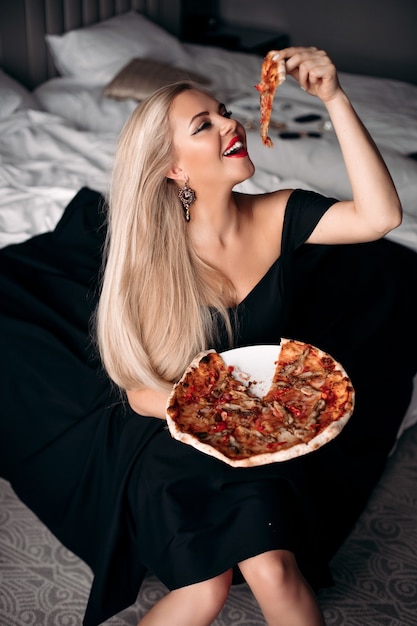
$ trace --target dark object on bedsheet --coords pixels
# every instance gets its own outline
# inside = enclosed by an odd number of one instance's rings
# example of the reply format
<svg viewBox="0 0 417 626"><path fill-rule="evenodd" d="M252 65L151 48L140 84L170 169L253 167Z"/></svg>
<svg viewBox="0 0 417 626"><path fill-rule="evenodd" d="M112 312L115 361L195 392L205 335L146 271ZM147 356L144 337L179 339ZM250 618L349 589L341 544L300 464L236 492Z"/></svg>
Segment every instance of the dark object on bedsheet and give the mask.
<svg viewBox="0 0 417 626"><path fill-rule="evenodd" d="M134 462L155 432L165 427L160 419L139 422L102 372L89 331L90 318L95 306L105 231L102 195L83 188L68 206L55 231L0 250L0 325L2 400L2 418L0 426L0 474L9 481L22 501L26 503L65 545L80 556L96 572L89 604L95 618L86 621L89 625L105 619L134 601L145 569L137 560L126 569L123 559L134 552L135 532L128 514L127 487ZM337 512L338 499L343 499L344 511L352 501L351 514L329 544L329 554L338 548L341 536L348 533L382 468L411 395L411 381L417 367L415 323L413 292L417 275L417 254L395 244L385 241L355 246L302 246L294 269L297 286L288 336L312 342L331 353L346 366L359 394L360 415L345 428L344 435L327 447L324 459L338 469L322 493L321 509L327 535L334 519L340 522ZM355 469L355 484L363 486L363 493L348 493L352 475L343 472L345 458L350 472ZM318 483L323 483L318 464L311 463ZM375 384L385 391L375 396L368 389ZM361 430L361 415L365 415L370 431ZM49 358L42 359L44 349Z"/></svg>

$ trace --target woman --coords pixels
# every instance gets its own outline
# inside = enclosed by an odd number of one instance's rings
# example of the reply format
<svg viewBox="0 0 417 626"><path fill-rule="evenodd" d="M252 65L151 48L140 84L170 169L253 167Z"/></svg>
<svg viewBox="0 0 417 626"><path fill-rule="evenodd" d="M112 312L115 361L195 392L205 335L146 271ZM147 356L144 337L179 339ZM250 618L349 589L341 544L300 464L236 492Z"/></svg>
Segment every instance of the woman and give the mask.
<svg viewBox="0 0 417 626"><path fill-rule="evenodd" d="M378 240L401 223L401 204L386 166L339 83L335 67L325 52L312 48L290 47L279 52L288 72L304 89L324 103L339 141L352 187L352 201L338 201L307 192L285 190L259 195L236 193L233 187L252 176L255 170L247 152L244 128L217 99L185 82L159 90L134 112L122 132L116 156L109 201L106 265L97 315L97 332L102 361L111 379L124 391L137 419L163 423L168 394L198 351L214 347L219 350L252 343L276 343L291 325L292 277L297 249L303 244L356 244ZM129 496L135 509L140 560L172 590L140 621L141 626L165 625L202 626L211 624L226 600L234 573L241 575L253 591L269 626L320 625L324 622L312 588L326 582L326 562L334 546L313 545L321 518L311 478L324 461L319 450L316 461L308 459L243 470L233 469L171 439L163 425L155 432L138 460L136 491Z"/></svg>

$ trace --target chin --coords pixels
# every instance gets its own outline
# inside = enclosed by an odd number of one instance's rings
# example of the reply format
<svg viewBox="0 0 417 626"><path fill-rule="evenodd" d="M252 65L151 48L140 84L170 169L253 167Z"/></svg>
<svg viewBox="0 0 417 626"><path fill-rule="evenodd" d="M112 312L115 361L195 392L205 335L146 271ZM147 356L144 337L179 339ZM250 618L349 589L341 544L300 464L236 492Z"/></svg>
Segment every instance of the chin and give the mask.
<svg viewBox="0 0 417 626"><path fill-rule="evenodd" d="M236 180L236 184L239 184L244 182L249 179L253 176L255 172L255 168L253 164L251 162L251 167L248 168L247 171L246 175L241 175L243 176Z"/></svg>

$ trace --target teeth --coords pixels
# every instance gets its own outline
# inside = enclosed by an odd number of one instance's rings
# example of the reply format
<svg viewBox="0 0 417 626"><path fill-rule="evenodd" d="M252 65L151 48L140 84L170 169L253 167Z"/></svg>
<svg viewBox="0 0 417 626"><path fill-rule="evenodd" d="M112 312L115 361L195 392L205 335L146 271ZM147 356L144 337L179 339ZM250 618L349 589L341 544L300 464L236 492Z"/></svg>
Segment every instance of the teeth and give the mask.
<svg viewBox="0 0 417 626"><path fill-rule="evenodd" d="M243 143L240 141L236 141L231 148L230 148L224 152L224 156L227 156L243 148Z"/></svg>

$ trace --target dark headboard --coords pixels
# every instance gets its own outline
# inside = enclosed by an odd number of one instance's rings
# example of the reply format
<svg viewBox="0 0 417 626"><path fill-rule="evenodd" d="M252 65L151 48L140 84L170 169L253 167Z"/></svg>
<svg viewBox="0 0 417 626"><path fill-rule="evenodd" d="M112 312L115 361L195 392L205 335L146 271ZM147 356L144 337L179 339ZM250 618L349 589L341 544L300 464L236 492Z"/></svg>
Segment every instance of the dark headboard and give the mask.
<svg viewBox="0 0 417 626"><path fill-rule="evenodd" d="M45 34L58 34L77 28L93 24L130 10L136 10L142 13L174 34L179 33L181 0L0 0L0 67L28 88L33 88L56 74L53 64L45 44Z"/></svg>

